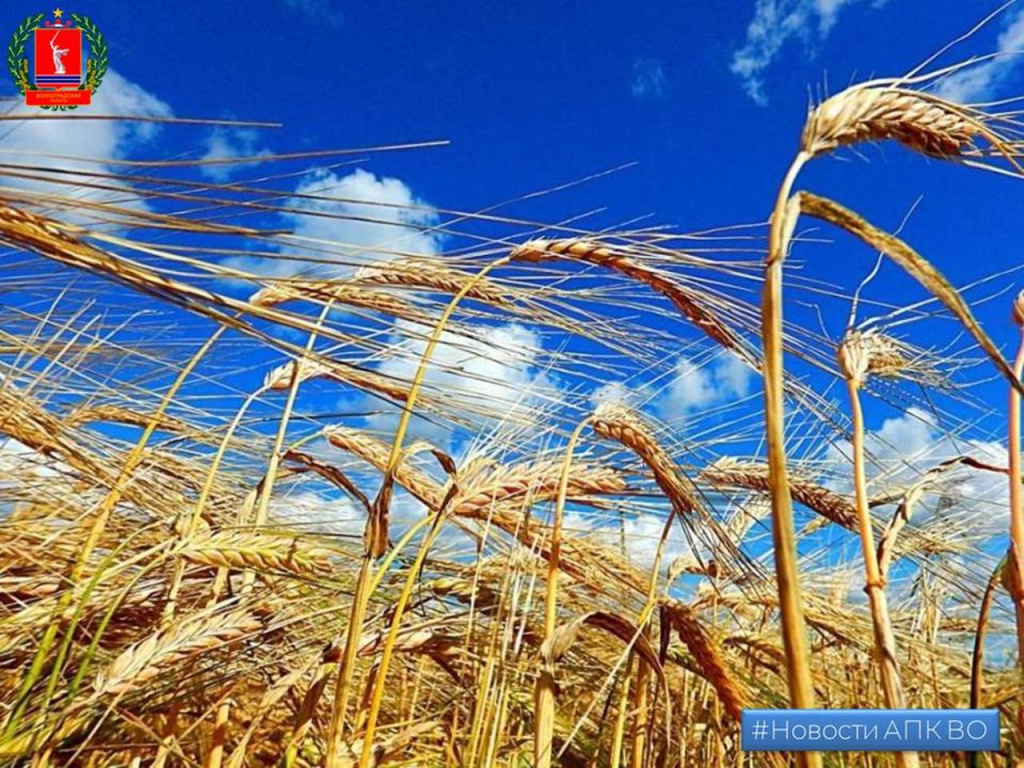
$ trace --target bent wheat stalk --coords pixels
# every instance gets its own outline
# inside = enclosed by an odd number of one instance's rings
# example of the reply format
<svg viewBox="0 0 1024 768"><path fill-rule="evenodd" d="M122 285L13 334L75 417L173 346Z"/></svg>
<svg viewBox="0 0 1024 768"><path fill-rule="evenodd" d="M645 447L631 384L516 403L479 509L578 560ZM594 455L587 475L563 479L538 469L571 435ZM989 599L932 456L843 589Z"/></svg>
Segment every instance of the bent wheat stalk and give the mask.
<svg viewBox="0 0 1024 768"><path fill-rule="evenodd" d="M782 268L798 214L790 203L790 192L802 167L812 157L807 151L800 151L790 166L779 189L771 219L762 298L762 323L765 421L768 455L768 479L772 510L772 536L784 650L786 655L786 671L791 703L795 708L814 708L814 694L803 612L785 442L783 336L782 305ZM820 753L797 753L798 764L807 768L821 768Z"/></svg>
<svg viewBox="0 0 1024 768"><path fill-rule="evenodd" d="M984 646L990 619L991 611L997 589L1002 581L1006 580L1006 570L1008 566L1008 557L1004 556L996 565L987 582L981 603L974 635L971 670L971 682L969 702L970 708L977 709L981 707L984 669Z"/></svg>
<svg viewBox="0 0 1024 768"><path fill-rule="evenodd" d="M1007 361L974 317L967 303L956 289L941 272L902 240L876 227L855 212L834 201L802 190L794 199L800 212L831 223L845 230L873 248L887 255L942 303L960 322L1016 391L1024 393L1024 386Z"/></svg>

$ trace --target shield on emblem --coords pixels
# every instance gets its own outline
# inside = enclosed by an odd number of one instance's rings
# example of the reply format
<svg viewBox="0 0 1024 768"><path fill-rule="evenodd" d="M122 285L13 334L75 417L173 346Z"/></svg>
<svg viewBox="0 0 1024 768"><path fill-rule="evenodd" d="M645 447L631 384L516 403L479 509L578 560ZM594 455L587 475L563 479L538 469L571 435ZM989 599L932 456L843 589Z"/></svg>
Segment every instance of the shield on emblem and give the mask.
<svg viewBox="0 0 1024 768"><path fill-rule="evenodd" d="M50 28L35 29L34 52L34 82L38 89L50 89L79 88L83 79L83 51L81 30L72 28Z"/></svg>

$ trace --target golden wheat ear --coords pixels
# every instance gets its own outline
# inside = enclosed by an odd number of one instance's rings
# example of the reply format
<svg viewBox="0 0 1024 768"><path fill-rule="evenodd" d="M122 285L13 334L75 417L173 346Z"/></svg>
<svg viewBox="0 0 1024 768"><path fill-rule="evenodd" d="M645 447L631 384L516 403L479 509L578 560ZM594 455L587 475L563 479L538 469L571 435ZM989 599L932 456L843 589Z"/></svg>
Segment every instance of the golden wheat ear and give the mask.
<svg viewBox="0 0 1024 768"><path fill-rule="evenodd" d="M876 227L855 212L834 201L805 191L797 193L800 210L803 214L826 221L845 230L873 248L885 254L916 280L943 304L960 322L971 335L993 363L1017 391L1024 393L1024 386L1014 374L1012 368L975 318L969 306L949 280L932 264L899 238Z"/></svg>
<svg viewBox="0 0 1024 768"><path fill-rule="evenodd" d="M1019 162L1021 143L1010 136L1018 132L1010 115L988 112L980 108L956 103L929 92L905 87L899 80L885 79L855 85L826 100L810 111L801 138L801 153L808 158L818 157L841 148L868 142L894 140L913 151L930 157L961 162L995 171L998 166L984 159L1001 160L1005 165L1002 169L1019 176L1024 170Z"/></svg>

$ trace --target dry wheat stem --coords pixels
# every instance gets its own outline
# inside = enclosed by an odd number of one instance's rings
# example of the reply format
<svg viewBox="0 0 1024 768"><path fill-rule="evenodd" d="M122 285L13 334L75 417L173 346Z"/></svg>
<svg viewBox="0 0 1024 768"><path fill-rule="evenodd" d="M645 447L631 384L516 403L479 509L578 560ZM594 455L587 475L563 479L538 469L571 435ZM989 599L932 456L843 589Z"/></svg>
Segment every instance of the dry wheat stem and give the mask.
<svg viewBox="0 0 1024 768"><path fill-rule="evenodd" d="M253 526L258 529L266 524L275 482L283 453L284 442L301 381L297 368L292 375L286 399L279 422L264 478L259 487L257 504ZM323 306L313 330L309 333L304 351L308 355L314 348L318 336L333 306L333 300L328 300ZM243 579L243 589L250 589L257 573L247 570Z"/></svg>
<svg viewBox="0 0 1024 768"><path fill-rule="evenodd" d="M765 416L769 474L768 478L772 510L772 537L786 669L791 705L798 708L813 708L815 704L813 684L810 672L810 657L805 630L785 441L782 295L783 265L798 216L790 203L790 191L801 169L810 156L802 151L795 158L780 185L770 223L769 248L765 264L765 279L762 291L762 326ZM821 768L822 764L819 752L796 753L800 768Z"/></svg>
<svg viewBox="0 0 1024 768"><path fill-rule="evenodd" d="M984 647L988 629L992 605L1002 577L1008 565L1008 557L1004 556L997 564L989 578L980 604L973 645L971 669L969 707L973 709L981 708L984 668Z"/></svg>
<svg viewBox="0 0 1024 768"><path fill-rule="evenodd" d="M443 526L447 507L455 490L453 486L433 517L431 530L422 540L414 562L408 569L406 580L394 606L388 634L381 656L373 688L372 698L366 719L363 740L363 747L359 761L359 768L371 768L371 761L373 756L375 731L383 700L387 675L405 610L429 551L440 534Z"/></svg>
<svg viewBox="0 0 1024 768"><path fill-rule="evenodd" d="M852 445L855 501L858 517L858 525L866 578L865 590L868 594L874 634L875 648L886 706L891 709L905 709L906 702L898 665L896 644L881 571L875 548L871 515L868 504L864 443L865 427L859 391L872 367L873 344L861 334L848 337L839 345L837 357L840 370L847 384L853 423ZM896 752L897 763L906 768L917 768L919 761L916 752Z"/></svg>
<svg viewBox="0 0 1024 768"><path fill-rule="evenodd" d="M555 634L557 619L559 564L561 545L562 521L568 490L573 454L582 433L591 420L588 416L578 424L568 439L560 474L551 530L550 551L545 600L543 643L552 643ZM534 764L536 768L550 768L554 736L555 710L555 692L553 662L542 665L535 687L535 703Z"/></svg>
<svg viewBox="0 0 1024 768"><path fill-rule="evenodd" d="M218 706L212 739L212 743L204 764L204 768L221 768L227 735L230 712L232 702L226 699Z"/></svg>
<svg viewBox="0 0 1024 768"><path fill-rule="evenodd" d="M1017 630L1018 662L1022 676L1024 676L1024 499L1022 495L1021 438L1021 395L1017 388L1011 387L1009 397L1008 420L1008 468L1010 515L1010 545L1007 565L1009 590L1014 601ZM1020 340L1012 372L1018 380L1024 370L1024 295L1018 297L1014 307L1014 317L1020 329ZM1018 715L1024 727L1024 707Z"/></svg>

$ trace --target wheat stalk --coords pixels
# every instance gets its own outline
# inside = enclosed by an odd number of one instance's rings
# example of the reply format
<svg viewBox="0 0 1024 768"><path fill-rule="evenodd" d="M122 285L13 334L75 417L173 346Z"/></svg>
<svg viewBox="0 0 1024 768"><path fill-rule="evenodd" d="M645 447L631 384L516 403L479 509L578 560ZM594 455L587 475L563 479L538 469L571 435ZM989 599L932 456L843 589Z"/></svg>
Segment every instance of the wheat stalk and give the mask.
<svg viewBox="0 0 1024 768"><path fill-rule="evenodd" d="M553 643L557 622L558 584L564 508L567 498L574 450L582 432L590 421L589 417L580 422L572 432L566 444L564 457L558 480L558 490L552 523L549 563L546 587L543 638L544 643ZM556 707L555 687L552 663L543 666L537 678L534 695L535 708L534 751L534 765L538 768L547 768L551 765Z"/></svg>
<svg viewBox="0 0 1024 768"><path fill-rule="evenodd" d="M906 702L899 668L895 639L885 591L885 585L874 543L873 524L868 502L864 447L865 426L859 393L870 371L886 375L895 375L891 368L892 358L886 345L878 335L851 333L838 345L837 358L839 368L846 382L851 406L853 425L852 443L855 499L866 579L865 589L868 594L881 680L886 706L892 709L905 708ZM919 763L916 753L898 752L896 760L902 766L915 766Z"/></svg>
<svg viewBox="0 0 1024 768"><path fill-rule="evenodd" d="M1020 670L1024 676L1024 496L1022 492L1021 437L1021 393L1018 387L1010 387L1008 417L1008 472L1010 511L1010 544L1006 569L1008 588L1014 603L1017 629L1018 659ZM1020 332L1019 344L1013 368L1016 383L1024 370L1024 291L1016 297L1013 307L1012 317ZM1018 711L1019 726L1024 730L1024 707Z"/></svg>
<svg viewBox="0 0 1024 768"><path fill-rule="evenodd" d="M845 89L810 112L801 139L801 147L781 182L772 213L762 306L762 334L764 345L765 403L776 569L791 696L794 706L810 707L813 700L801 606L785 443L785 420L783 408L782 265L800 213L820 214L887 253L949 307L971 333L1005 376L1019 389L1020 385L951 285L935 269L894 237L882 234L853 213L806 193L789 197L799 173L809 160L838 148L866 141L894 139L915 151L943 158L959 157L976 148L976 139L984 139L995 152L1002 154L1019 173L1011 147L1001 135L990 127L991 120L981 113L932 96L899 87L899 81L877 81ZM818 768L821 764L820 754L797 755L802 764ZM916 764L916 757L909 757L910 764Z"/></svg>
<svg viewBox="0 0 1024 768"><path fill-rule="evenodd" d="M372 560L384 554L388 543L387 527L392 487L397 470L403 462L403 443L429 363L447 324L458 306L468 293L494 269L507 263L507 257L490 262L456 292L440 316L423 351L409 389L390 449L381 487L368 516L364 535L365 551L356 585L343 655L339 670L328 734L327 764L333 768L343 744L345 719L359 636L362 631L366 604L370 597L368 588L372 577ZM367 761L373 747L373 732L368 732L365 737L366 747L360 760L361 765Z"/></svg>

